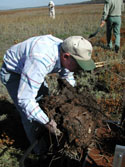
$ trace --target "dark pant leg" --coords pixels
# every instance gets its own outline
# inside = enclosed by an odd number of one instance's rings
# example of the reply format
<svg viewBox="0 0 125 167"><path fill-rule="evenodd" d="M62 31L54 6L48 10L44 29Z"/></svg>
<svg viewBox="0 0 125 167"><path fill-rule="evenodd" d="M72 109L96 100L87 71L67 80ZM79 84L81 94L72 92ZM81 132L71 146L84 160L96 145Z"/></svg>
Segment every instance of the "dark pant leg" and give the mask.
<svg viewBox="0 0 125 167"><path fill-rule="evenodd" d="M107 28L106 32L107 42L107 46L110 48L112 48L112 32L113 26L111 18L109 17L107 20L107 25L106 23Z"/></svg>

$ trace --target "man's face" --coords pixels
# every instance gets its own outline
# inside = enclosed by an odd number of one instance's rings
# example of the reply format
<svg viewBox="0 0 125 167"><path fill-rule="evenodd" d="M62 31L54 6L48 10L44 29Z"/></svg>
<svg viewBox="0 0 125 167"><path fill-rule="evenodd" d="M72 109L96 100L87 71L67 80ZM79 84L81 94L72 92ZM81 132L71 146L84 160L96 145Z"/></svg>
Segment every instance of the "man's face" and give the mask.
<svg viewBox="0 0 125 167"><path fill-rule="evenodd" d="M68 53L62 53L61 58L61 63L64 68L66 68L71 72L76 72L79 68L79 66L74 58Z"/></svg>

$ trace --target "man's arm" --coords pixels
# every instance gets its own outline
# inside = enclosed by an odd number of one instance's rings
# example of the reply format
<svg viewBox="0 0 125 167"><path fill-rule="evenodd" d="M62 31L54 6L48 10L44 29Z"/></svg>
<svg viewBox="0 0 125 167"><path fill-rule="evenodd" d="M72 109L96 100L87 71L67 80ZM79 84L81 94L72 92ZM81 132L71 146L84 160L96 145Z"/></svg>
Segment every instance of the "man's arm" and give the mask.
<svg viewBox="0 0 125 167"><path fill-rule="evenodd" d="M52 69L55 63L53 62L48 64L49 60L44 58L43 62L42 59L43 58L38 59L34 57L28 57L25 63L24 69L23 69L22 73L19 87L18 92L18 103L23 112L26 114L27 118L28 119L32 121L33 120L45 125L46 128L52 133L56 135L60 135L61 132L57 129L57 125L55 121L53 120L49 120L48 116L44 113L44 111L40 108L38 103L36 102L35 98L37 95L39 89L44 80L44 78L50 70L51 67ZM45 57L47 57L46 55Z"/></svg>
<svg viewBox="0 0 125 167"><path fill-rule="evenodd" d="M29 120L34 120L39 122L43 124L45 124L49 122L49 118L48 117L39 106L35 99L37 95L38 91L41 86L41 85L44 81L44 77L47 75L48 71L46 64L44 62L46 61L39 61L40 59L34 56L29 56L26 60L25 65L22 72L19 86L18 93L18 103L23 112L24 112Z"/></svg>

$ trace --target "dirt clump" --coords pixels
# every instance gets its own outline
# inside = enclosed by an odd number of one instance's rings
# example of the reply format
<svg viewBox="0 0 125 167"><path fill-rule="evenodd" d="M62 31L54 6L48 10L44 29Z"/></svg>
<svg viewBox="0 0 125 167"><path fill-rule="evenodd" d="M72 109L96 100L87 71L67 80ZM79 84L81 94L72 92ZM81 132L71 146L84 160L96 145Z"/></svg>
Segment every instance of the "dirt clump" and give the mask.
<svg viewBox="0 0 125 167"><path fill-rule="evenodd" d="M62 133L62 135L59 140L60 141L59 145L63 148L66 155L75 159L77 157L76 156L80 158L82 155L83 150L88 148L88 147L93 141L94 136L96 127L98 123L99 113L99 107L96 102L95 100L90 93L86 92L85 91L83 95L78 93L78 88L74 88L67 83L67 82L63 80L59 80L59 84L61 88L61 93L57 96L51 96L44 98L44 100L40 103L41 109L42 107L49 117L53 119L57 122L58 126Z"/></svg>

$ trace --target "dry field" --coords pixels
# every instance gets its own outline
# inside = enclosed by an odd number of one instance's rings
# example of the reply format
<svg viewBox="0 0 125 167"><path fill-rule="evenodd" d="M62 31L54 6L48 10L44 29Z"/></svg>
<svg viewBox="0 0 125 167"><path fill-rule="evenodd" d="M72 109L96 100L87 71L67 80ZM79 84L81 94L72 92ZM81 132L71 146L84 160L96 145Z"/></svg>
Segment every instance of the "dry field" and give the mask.
<svg viewBox="0 0 125 167"><path fill-rule="evenodd" d="M79 110L82 107L81 102L86 104L85 112L88 112L88 106L93 105L94 109L98 111L98 107L100 106L100 114L101 112L100 121L102 118L120 121L125 101L123 94L125 87L125 11L122 15L121 40L121 46L120 51L117 55L114 51L105 50L105 45L106 47L105 27L93 38L89 40L93 46L93 54L92 56L95 62L102 62L101 67L96 68L92 73L82 72L76 75L77 85L77 94L73 89L74 95L70 89L70 93L72 96L68 97L66 93L69 89L60 95L60 90L55 88L59 86L55 76L49 76L47 79L50 89L51 95L53 96L52 100L46 99L51 115L57 111L57 107L61 114L62 108L67 114L70 121L70 113L76 117L76 115L72 113L78 106ZM86 4L88 5L76 5L60 6L56 7L56 19L54 20L50 19L48 15L48 8L39 8L20 10L0 11L0 65L1 65L4 52L12 45L22 41L32 36L36 36L46 34L51 34L62 39L72 35L81 35L88 39L89 35L94 32L95 32L99 25L102 13L103 5L101 4L96 4L92 5ZM1 108L0 117L0 167L18 167L20 159L29 145L22 127L20 119L12 102L7 92L0 82L0 110ZM113 127L109 124L103 125L99 122L98 127L96 130L96 143L91 144L91 148L89 151L89 156L84 167L112 167L115 145L118 144L124 145L123 139L125 139L125 131L121 125L120 130L117 126ZM49 159L47 164L45 163L43 167L47 167L52 166L52 167L59 166L61 167L60 162L67 167L74 165L74 167L83 167L83 161L79 162L70 159L64 158L64 154L61 158L61 162L53 153L53 156ZM26 160L25 167L32 167L43 166L38 163L37 158L34 154L30 154ZM82 142L87 142L82 138L76 140L74 135L74 140L81 143L77 145L82 146ZM94 97L95 101L90 98L85 101L84 100L87 96L86 92L90 93L88 97ZM75 129L80 127L75 127L71 132L76 133ZM47 110L47 105L40 105ZM61 96L65 99L66 104L62 101ZM95 121L92 114L91 122ZM89 139L94 140L92 134ZM72 107L69 113L67 109ZM58 123L60 117L58 115L57 121ZM49 107L53 104L53 109ZM80 134L84 136L84 131ZM84 152L79 155L84 156ZM85 130L87 126L83 126ZM82 122L81 118L78 119L83 123ZM56 164L56 157L58 162ZM97 137L99 140L97 143ZM114 42L114 37L112 39Z"/></svg>
<svg viewBox="0 0 125 167"><path fill-rule="evenodd" d="M0 55L3 55L4 51L9 47L16 42L19 42L28 38L32 36L34 36L46 34L52 34L63 39L71 35L82 35L86 37L97 28L100 22L100 19L102 11L102 5L93 5L95 6L89 5L75 5L77 6L72 5L74 6L60 7L56 7L56 18L57 19L53 20L48 17L48 10L47 8L43 8L22 10L0 11L0 36L1 40L0 45Z"/></svg>

